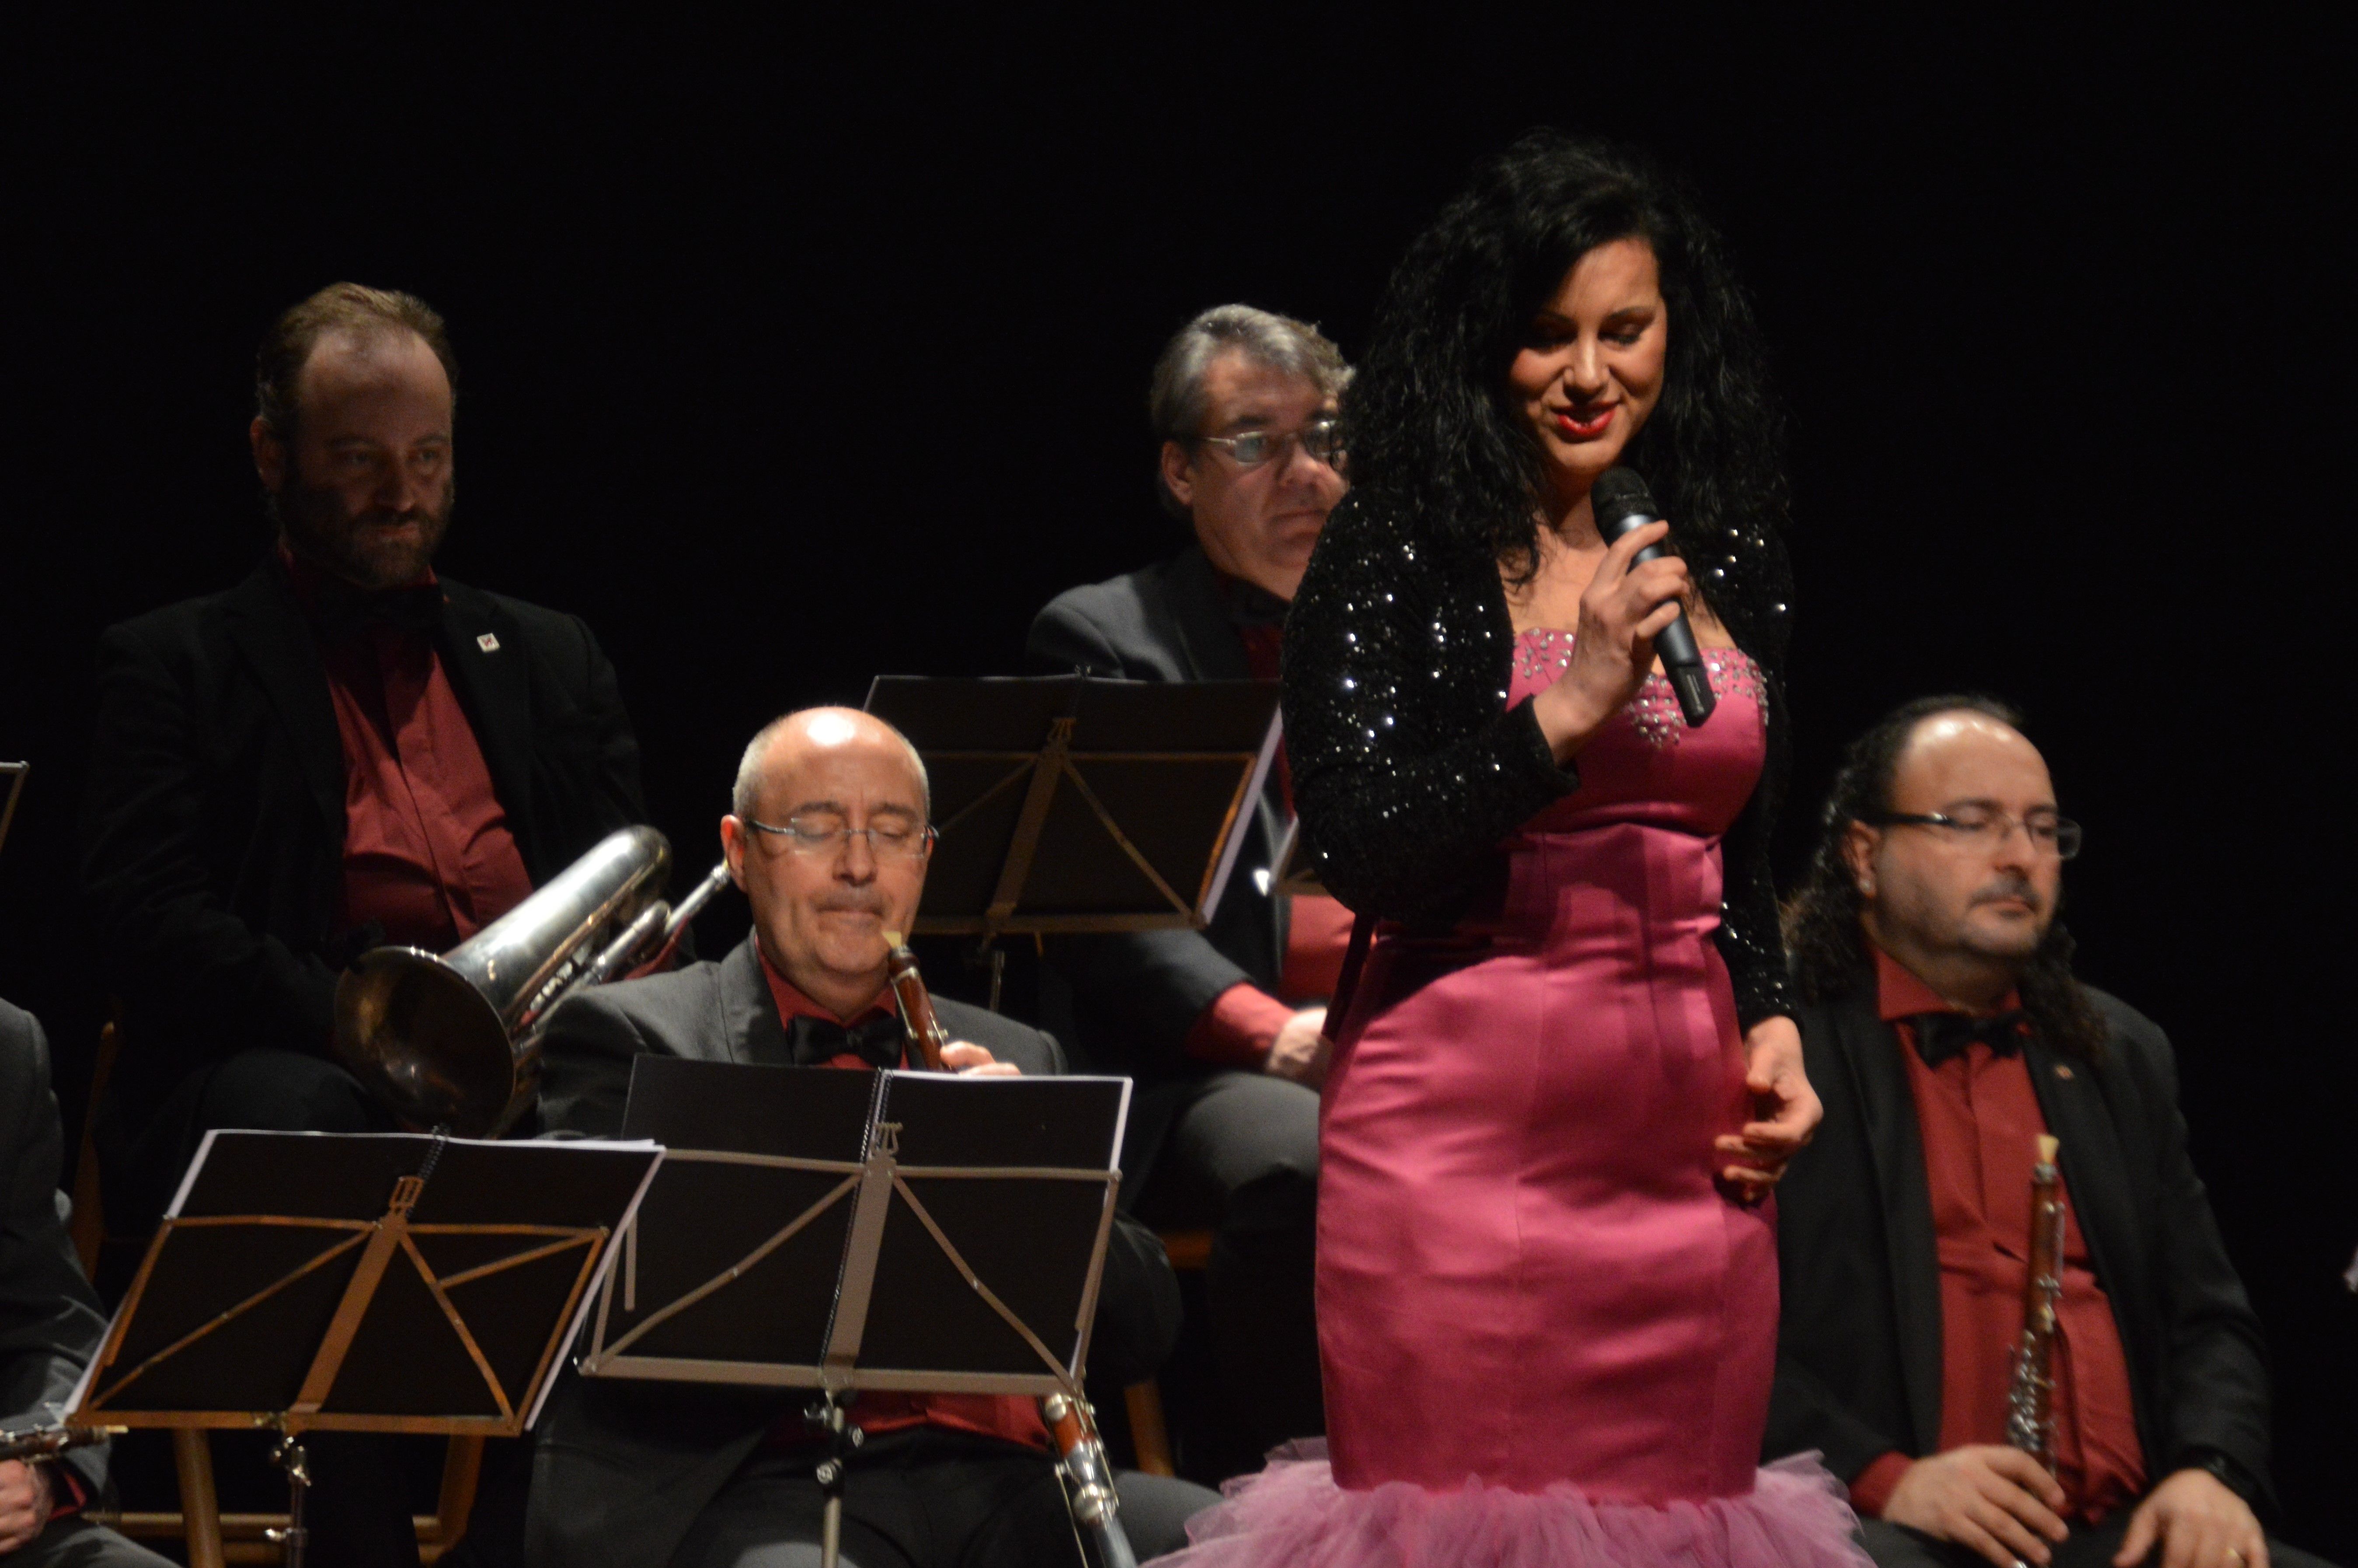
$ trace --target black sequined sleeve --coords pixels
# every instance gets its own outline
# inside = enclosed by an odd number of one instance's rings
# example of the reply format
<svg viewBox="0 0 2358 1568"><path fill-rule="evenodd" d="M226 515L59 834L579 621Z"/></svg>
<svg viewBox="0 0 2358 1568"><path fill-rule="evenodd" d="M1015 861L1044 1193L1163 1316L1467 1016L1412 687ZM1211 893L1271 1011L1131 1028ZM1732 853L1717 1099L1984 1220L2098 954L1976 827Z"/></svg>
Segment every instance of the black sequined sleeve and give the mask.
<svg viewBox="0 0 2358 1568"><path fill-rule="evenodd" d="M1768 749L1762 774L1745 809L1722 840L1723 901L1715 943L1729 971L1739 1024L1744 1030L1770 1016L1795 1016L1796 1008L1782 936L1769 859L1770 838L1789 766L1790 742L1781 684L1772 669L1768 672L1766 726Z"/></svg>
<svg viewBox="0 0 2358 1568"><path fill-rule="evenodd" d="M1299 817L1326 887L1353 910L1429 927L1454 920L1497 862L1499 841L1579 784L1574 769L1556 763L1528 702L1506 708L1515 637L1492 560L1431 537L1353 494L1330 517L1287 622L1283 676L1286 742ZM1793 1011L1768 851L1790 750L1779 670L1781 638L1740 611L1729 616L1768 674L1768 760L1753 797L1723 841L1724 896L1716 944L1728 968L1741 1025Z"/></svg>
<svg viewBox="0 0 2358 1568"><path fill-rule="evenodd" d="M1283 670L1286 741L1298 815L1326 888L1353 911L1422 924L1448 920L1505 836L1577 785L1576 774L1556 763L1528 703L1504 708L1513 636L1494 566L1431 542L1351 497L1329 519L1287 621Z"/></svg>

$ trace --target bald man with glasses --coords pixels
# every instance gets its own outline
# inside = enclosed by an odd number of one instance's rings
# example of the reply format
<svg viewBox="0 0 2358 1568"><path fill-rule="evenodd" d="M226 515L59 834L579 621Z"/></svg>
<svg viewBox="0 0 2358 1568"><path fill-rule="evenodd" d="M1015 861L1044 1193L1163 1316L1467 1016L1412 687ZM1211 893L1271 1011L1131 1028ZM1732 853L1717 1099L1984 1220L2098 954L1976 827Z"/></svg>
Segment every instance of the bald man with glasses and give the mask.
<svg viewBox="0 0 2358 1568"><path fill-rule="evenodd" d="M829 707L786 715L748 745L720 835L730 871L752 905L753 932L724 959L581 993L553 1013L544 1046L542 1119L557 1136L619 1134L633 1060L642 1054L859 1071L908 1066L911 1044L889 988L887 931L908 931L921 899L934 837L924 763L896 730L866 713ZM567 1378L541 1422L526 1526L527 1561L545 1568L666 1562L677 1568L779 1568L817 1563L822 1497L813 1471L825 1452L801 1416L805 1393ZM1020 1568L1076 1562L1072 1528L1034 1401L990 1396L912 1394L863 1397L849 1413L864 1435L846 1479L844 1568ZM1125 1384L1151 1375L1170 1351L1179 1323L1176 1279L1153 1233L1120 1219L1109 1238L1091 1342L1091 1374ZM935 1006L952 1039L944 1065L969 1075L1055 1074L1065 1068L1057 1041L1014 1021L943 998ZM1184 1519L1217 1497L1185 1482L1127 1474L1118 1477L1124 1523L1141 1558L1184 1545Z"/></svg>

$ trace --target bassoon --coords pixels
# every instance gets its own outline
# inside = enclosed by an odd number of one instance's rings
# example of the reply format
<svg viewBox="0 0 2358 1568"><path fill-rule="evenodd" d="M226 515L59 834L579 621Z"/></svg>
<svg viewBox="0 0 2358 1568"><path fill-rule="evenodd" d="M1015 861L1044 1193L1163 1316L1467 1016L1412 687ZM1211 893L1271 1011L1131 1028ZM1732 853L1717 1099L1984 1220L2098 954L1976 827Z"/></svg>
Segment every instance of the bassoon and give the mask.
<svg viewBox="0 0 2358 1568"><path fill-rule="evenodd" d="M2061 1280L2066 1211L2057 1161L2061 1141L2046 1134L2038 1135L2032 1176L2029 1248L2024 1284L2024 1326L2015 1349L2007 1404L2006 1442L2035 1457L2052 1475L2057 1469L2053 1371Z"/></svg>
<svg viewBox="0 0 2358 1568"><path fill-rule="evenodd" d="M1058 1454L1060 1476L1074 1519L1089 1533L1101 1563L1108 1568L1136 1568L1136 1560L1118 1515L1120 1502L1113 1482L1113 1470L1094 1423L1092 1409L1076 1390L1047 1394L1039 1400L1040 1414ZM950 1040L936 1016L915 958L900 932L883 933L890 950L888 971L904 1024L929 1071L945 1071L941 1054Z"/></svg>
<svg viewBox="0 0 2358 1568"><path fill-rule="evenodd" d="M925 1071L944 1072L943 1052L950 1043L946 1031L939 1022L920 974L916 958L901 932L888 931L882 933L889 948L888 973L906 1030L916 1046Z"/></svg>

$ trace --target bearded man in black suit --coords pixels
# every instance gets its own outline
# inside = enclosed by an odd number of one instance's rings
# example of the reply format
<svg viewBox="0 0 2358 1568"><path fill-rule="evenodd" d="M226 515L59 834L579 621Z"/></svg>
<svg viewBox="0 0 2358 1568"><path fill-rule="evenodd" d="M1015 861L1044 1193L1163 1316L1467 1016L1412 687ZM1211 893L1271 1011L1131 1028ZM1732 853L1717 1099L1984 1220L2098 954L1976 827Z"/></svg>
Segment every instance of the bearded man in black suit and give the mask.
<svg viewBox="0 0 2358 1568"><path fill-rule="evenodd" d="M1881 1568L2288 1568L2318 1561L2265 1534L2255 1510L2270 1506L2268 1390L2260 1333L2188 1154L2170 1043L2150 1019L2072 977L2070 939L2056 920L2063 861L2077 851L2082 830L2061 815L2045 762L2005 706L1973 697L1909 703L1854 744L1834 786L1816 855L1788 923L1805 1005L1800 1015L1806 1065L1826 1115L1778 1190L1784 1305L1766 1451L1820 1450L1864 1519L1864 1542ZM2060 1270L2051 1472L2007 1439L2012 1351L2023 1329L2034 1142L2055 1136L2068 1221Z"/></svg>
<svg viewBox="0 0 2358 1568"><path fill-rule="evenodd" d="M1123 1162L1140 1179L1134 1212L1162 1228L1213 1227L1207 1306L1225 1419L1210 1429L1184 1433L1190 1472L1223 1476L1253 1467L1272 1444L1324 1431L1312 1291L1319 1040L1348 934L1349 914L1324 895L1289 896L1273 882L1293 816L1282 759L1248 823L1241 860L1209 928L1050 939L1042 1012L1094 1064L1133 1075L1139 1085ZM1031 629L1026 659L1034 671L1165 682L1275 679L1282 621L1327 514L1344 493L1336 411L1350 373L1338 350L1311 325L1240 304L1204 311L1171 340L1155 368L1149 409L1161 443L1157 476L1165 510L1189 523L1195 541L1172 558L1106 582L1069 589L1043 609Z"/></svg>
<svg viewBox="0 0 2358 1568"><path fill-rule="evenodd" d="M752 905L753 933L723 960L579 993L553 1014L544 1045L542 1116L553 1135L611 1136L621 1130L633 1060L650 1053L708 1061L867 1069L903 1065L909 1046L888 985L886 930L907 931L919 905L932 840L924 765L896 730L858 710L818 708L777 719L748 746L721 836L730 872ZM544 1414L529 1509L527 1560L541 1568L624 1563L673 1563L679 1568L774 1568L817 1563L822 1499L801 1395L568 1377ZM867 1437L849 1463L842 1563L849 1568L1022 1568L1072 1561L1073 1531L1033 1401L957 1395L866 1396L849 1412ZM1152 1374L1177 1333L1177 1282L1154 1235L1120 1219L1109 1243L1093 1335L1092 1372L1125 1382ZM975 1074L1057 1073L1065 1064L1055 1039L1006 1018L941 998L946 1066ZM1123 1520L1141 1558L1184 1544L1184 1519L1217 1498L1184 1481L1122 1476Z"/></svg>
<svg viewBox="0 0 2358 1568"><path fill-rule="evenodd" d="M83 885L111 988L125 1004L125 1053L114 1078L122 1130L135 1144L136 1208L157 1213L204 1130L218 1127L352 1131L384 1124L355 1082L328 1057L338 975L360 950L389 940L443 951L503 913L615 828L642 819L636 748L611 665L580 620L438 578L431 563L450 523L455 490L455 364L441 319L412 296L340 283L287 310L261 345L250 444L278 537L243 584L114 626L101 640L96 729L84 814Z"/></svg>
<svg viewBox="0 0 2358 1568"><path fill-rule="evenodd" d="M278 536L252 575L232 590L172 605L108 630L100 645L95 731L83 815L82 890L105 984L124 1003L124 1044L101 1127L114 1229L157 1217L205 1131L216 1128L359 1132L391 1122L330 1054L338 976L362 950L389 941L442 952L495 919L614 829L642 820L636 746L611 665L580 620L437 577L431 563L451 521L455 480L455 362L441 319L414 296L340 283L288 309L260 345L249 445ZM324 1433L309 1447L315 1487L308 1522L318 1557L353 1568L406 1568L418 1562L408 1499L379 1439Z"/></svg>

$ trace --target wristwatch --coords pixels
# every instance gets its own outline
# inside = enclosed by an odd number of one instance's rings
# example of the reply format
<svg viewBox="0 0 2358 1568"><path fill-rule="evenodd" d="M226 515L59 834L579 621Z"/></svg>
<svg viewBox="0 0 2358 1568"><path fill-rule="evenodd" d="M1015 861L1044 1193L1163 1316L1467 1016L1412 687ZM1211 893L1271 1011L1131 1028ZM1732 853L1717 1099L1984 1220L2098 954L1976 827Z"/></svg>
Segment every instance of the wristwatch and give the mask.
<svg viewBox="0 0 2358 1568"><path fill-rule="evenodd" d="M2212 1449L2195 1450L2185 1456L2184 1467L2199 1468L2210 1474L2249 1504L2257 1501L2261 1489L2242 1467L2223 1453Z"/></svg>

